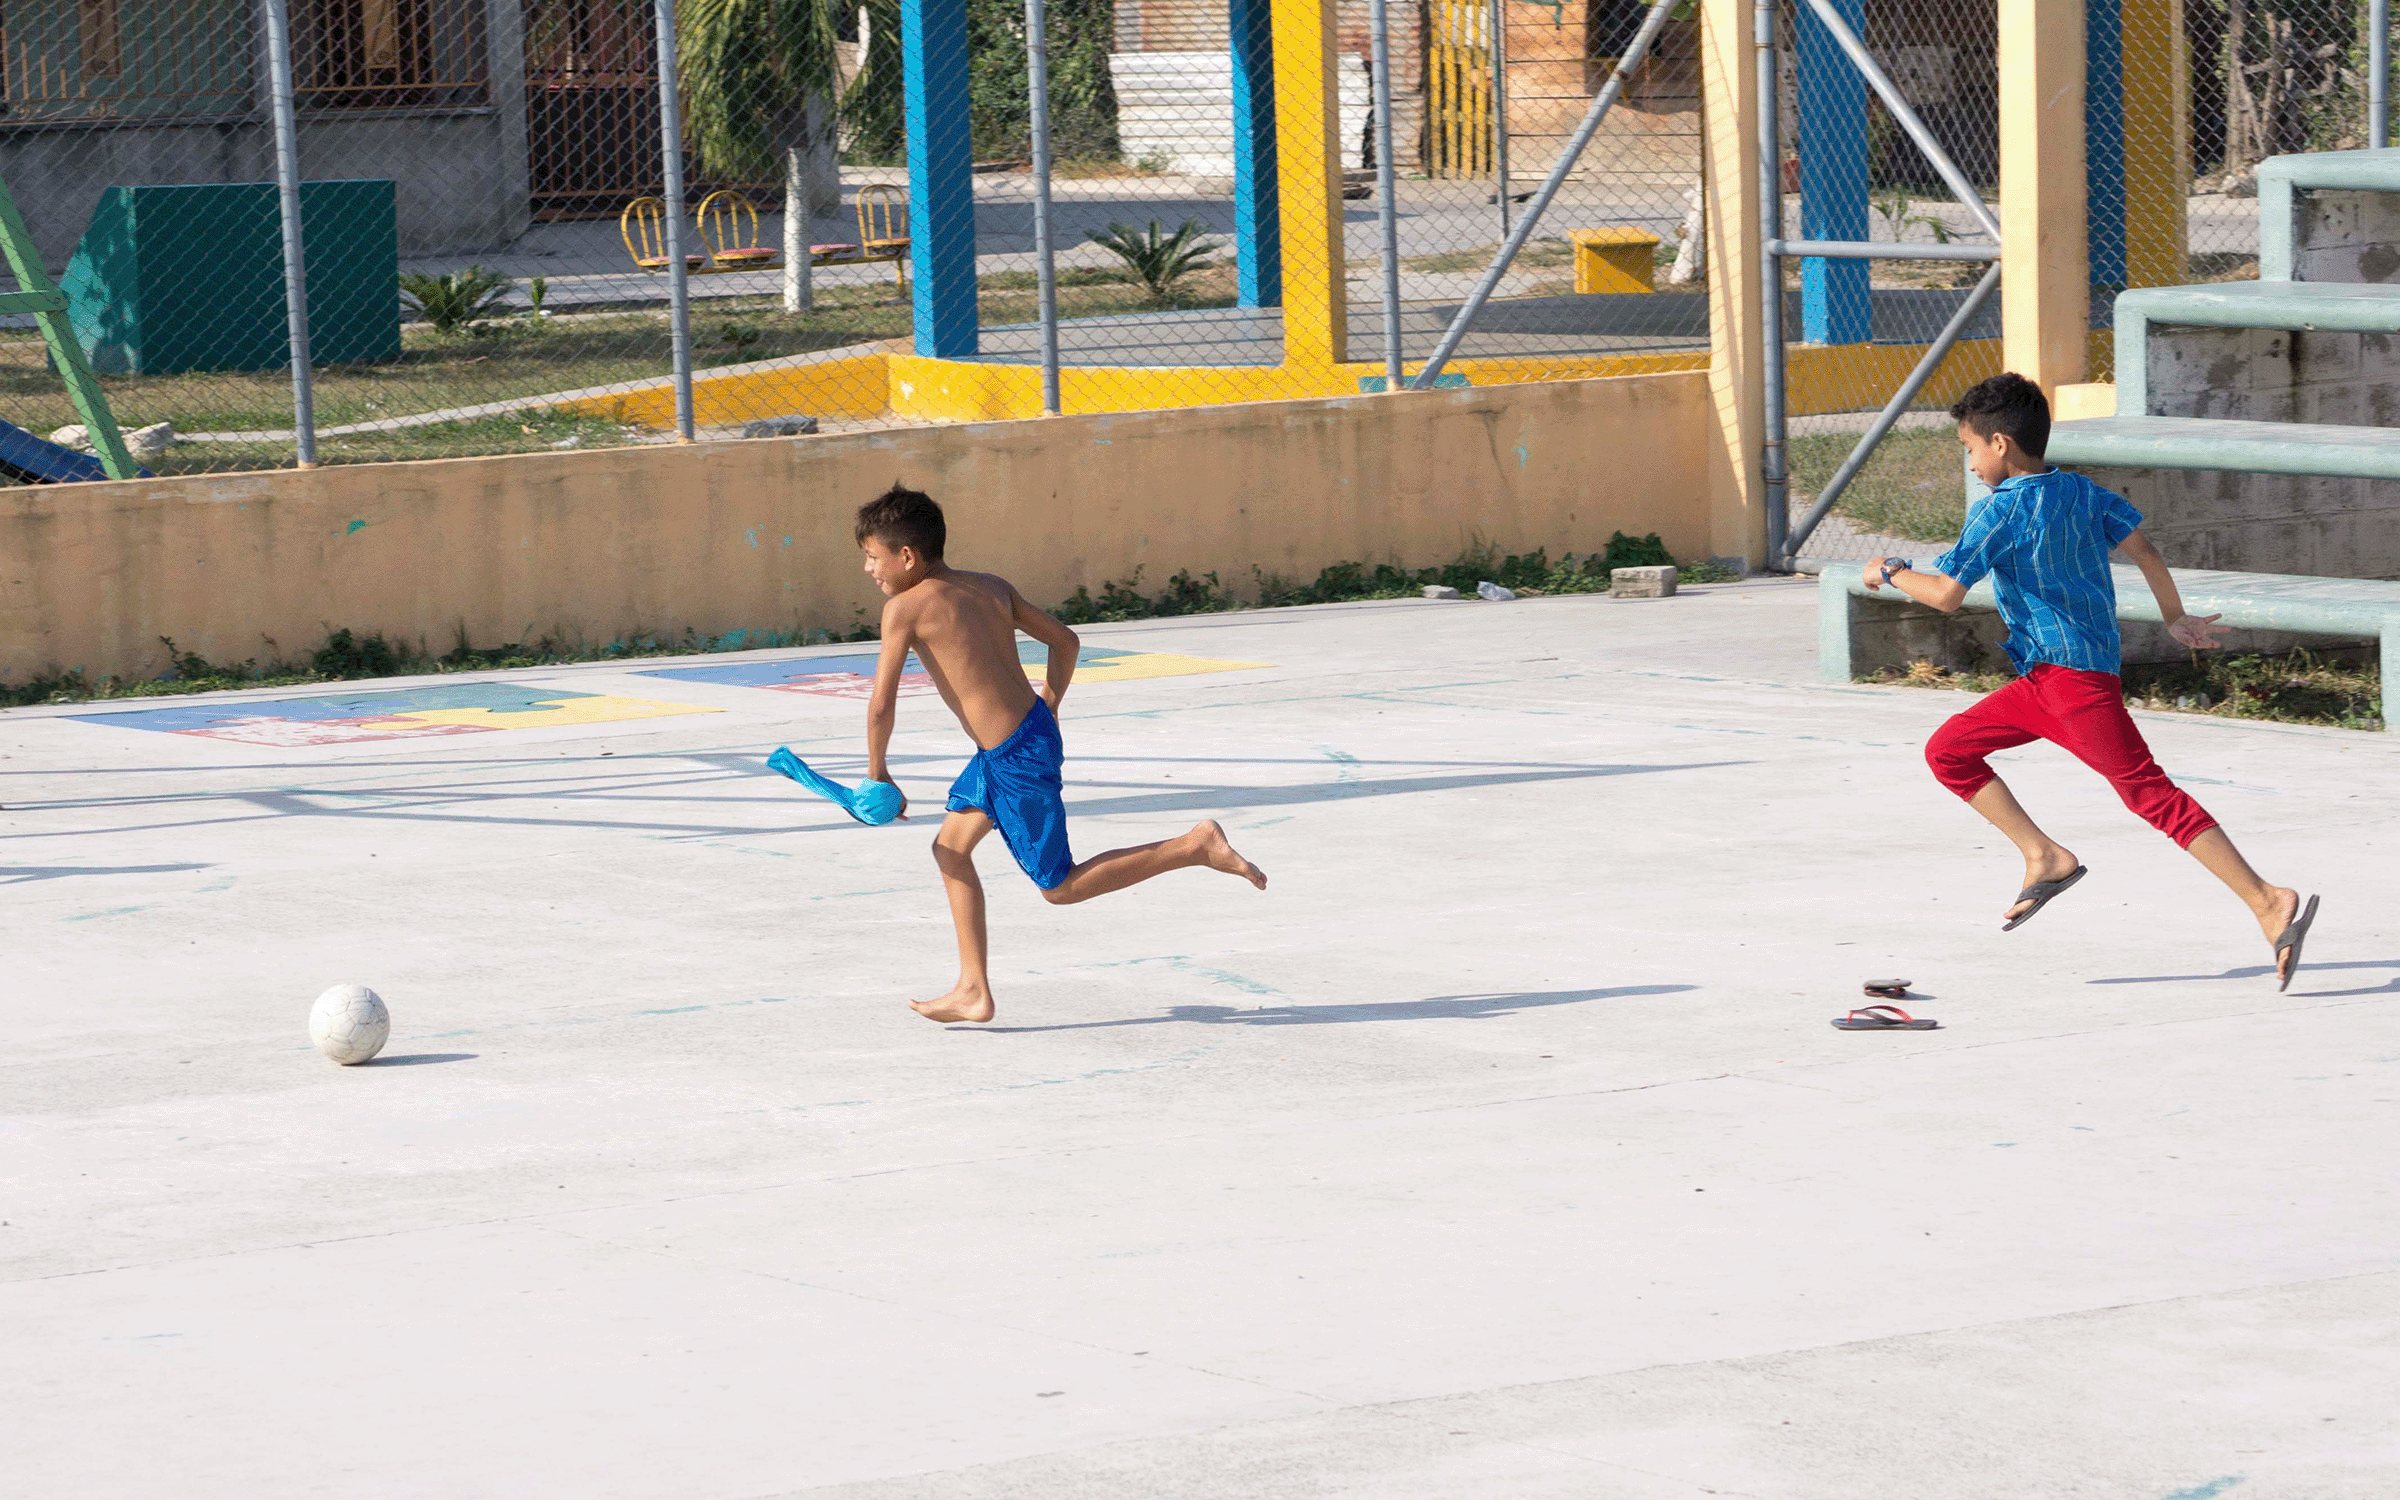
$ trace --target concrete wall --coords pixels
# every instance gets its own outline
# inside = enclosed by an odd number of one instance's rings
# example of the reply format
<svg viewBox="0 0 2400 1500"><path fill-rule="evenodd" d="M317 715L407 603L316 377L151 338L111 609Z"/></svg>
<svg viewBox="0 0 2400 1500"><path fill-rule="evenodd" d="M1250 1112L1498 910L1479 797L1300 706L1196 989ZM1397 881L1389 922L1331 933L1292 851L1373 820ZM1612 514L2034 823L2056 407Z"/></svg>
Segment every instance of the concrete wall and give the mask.
<svg viewBox="0 0 2400 1500"><path fill-rule="evenodd" d="M476 252L500 247L524 231L530 197L521 119L511 124L490 108L445 112L365 113L307 119L299 128L302 171L308 179L391 178L396 184L402 255ZM270 128L263 118L203 122L18 125L0 127L0 177L8 183L47 267L60 270L84 232L101 189L113 185L272 181L275 169Z"/></svg>
<svg viewBox="0 0 2400 1500"><path fill-rule="evenodd" d="M50 668L149 678L165 667L160 635L216 661L297 656L343 626L444 650L458 642L599 644L637 634L846 628L880 601L862 578L848 527L855 506L898 479L927 489L949 508L955 562L1004 572L1044 605L1142 568L1150 585L1185 567L1246 588L1254 566L1300 579L1341 560L1443 562L1480 537L1507 550L1602 548L1612 531L1658 532L1679 557L1710 554L1705 457L1713 430L1704 375L1693 373L741 442L0 490L0 680L19 681Z"/></svg>

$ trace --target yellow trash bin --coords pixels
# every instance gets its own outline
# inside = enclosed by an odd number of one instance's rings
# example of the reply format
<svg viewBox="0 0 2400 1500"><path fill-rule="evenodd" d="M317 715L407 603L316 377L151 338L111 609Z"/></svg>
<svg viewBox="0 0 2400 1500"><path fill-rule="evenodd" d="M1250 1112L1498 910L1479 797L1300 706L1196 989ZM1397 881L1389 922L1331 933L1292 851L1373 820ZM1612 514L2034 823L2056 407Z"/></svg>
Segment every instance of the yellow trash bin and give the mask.
<svg viewBox="0 0 2400 1500"><path fill-rule="evenodd" d="M1653 293L1653 274L1656 250L1661 241L1659 235L1631 227L1572 230L1568 236L1573 247L1575 291L1579 294L1622 293Z"/></svg>

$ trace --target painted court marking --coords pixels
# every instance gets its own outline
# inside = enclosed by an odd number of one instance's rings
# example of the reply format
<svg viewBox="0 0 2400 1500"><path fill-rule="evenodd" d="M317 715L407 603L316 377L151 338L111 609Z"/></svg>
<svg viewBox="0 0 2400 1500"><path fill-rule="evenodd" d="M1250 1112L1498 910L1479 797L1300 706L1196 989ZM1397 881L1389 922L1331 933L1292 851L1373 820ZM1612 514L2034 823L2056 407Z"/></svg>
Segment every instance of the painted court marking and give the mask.
<svg viewBox="0 0 2400 1500"><path fill-rule="evenodd" d="M878 659L872 652L853 655L652 669L638 675L860 700L870 696ZM1259 669L1267 664L1085 646L1078 653L1077 683L1138 680ZM919 666L904 670L899 687L903 696L923 696L936 692L930 678ZM1045 669L1046 653L1035 643L1019 642L1020 657L1030 677L1039 678Z"/></svg>
<svg viewBox="0 0 2400 1500"><path fill-rule="evenodd" d="M492 683L441 686L263 701L246 700L72 716L84 722L272 747L301 747L472 734L504 730L651 719L723 710L548 687Z"/></svg>

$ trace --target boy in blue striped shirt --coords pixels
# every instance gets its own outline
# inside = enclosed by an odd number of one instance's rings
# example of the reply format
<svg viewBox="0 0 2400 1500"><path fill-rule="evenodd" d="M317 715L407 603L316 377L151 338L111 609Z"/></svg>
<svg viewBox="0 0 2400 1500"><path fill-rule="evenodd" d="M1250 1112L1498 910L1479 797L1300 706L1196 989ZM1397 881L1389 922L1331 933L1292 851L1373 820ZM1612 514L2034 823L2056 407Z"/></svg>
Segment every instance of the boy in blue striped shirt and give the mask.
<svg viewBox="0 0 2400 1500"><path fill-rule="evenodd" d="M1972 513L1957 542L1923 573L1900 557L1866 564L1864 582L1871 592L1888 586L1945 613L1956 611L1971 587L1988 575L2008 634L2005 649L2021 676L1944 724L1925 750L1935 776L2010 839L2025 857L2025 885L2006 914L2005 931L2016 928L2087 873L2074 855L2037 827L1988 763L1990 753L2042 739L2059 745L2108 779L2128 807L2191 853L2248 905L2275 952L2279 989L2289 985L2319 901L2260 878L2209 814L2162 771L2124 707L2110 550L2119 550L2143 572L2174 640L2197 650L2219 646L2218 616L2189 616L2162 556L2139 529L2141 514L2122 497L2045 462L2050 410L2038 386L2014 373L1995 376L1970 389L1951 410L1972 471L1994 493Z"/></svg>

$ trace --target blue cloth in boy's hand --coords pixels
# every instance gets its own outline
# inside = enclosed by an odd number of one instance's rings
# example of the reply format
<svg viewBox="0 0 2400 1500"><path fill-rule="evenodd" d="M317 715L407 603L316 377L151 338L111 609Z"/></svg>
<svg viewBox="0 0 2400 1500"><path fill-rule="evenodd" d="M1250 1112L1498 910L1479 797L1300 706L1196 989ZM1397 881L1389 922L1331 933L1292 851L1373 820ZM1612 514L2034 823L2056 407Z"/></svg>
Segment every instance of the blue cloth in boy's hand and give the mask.
<svg viewBox="0 0 2400 1500"><path fill-rule="evenodd" d="M888 782L870 780L860 782L856 788L846 788L810 768L786 747L779 747L767 760L768 767L833 802L860 822L871 825L887 824L899 815L903 804L902 795L897 787Z"/></svg>

